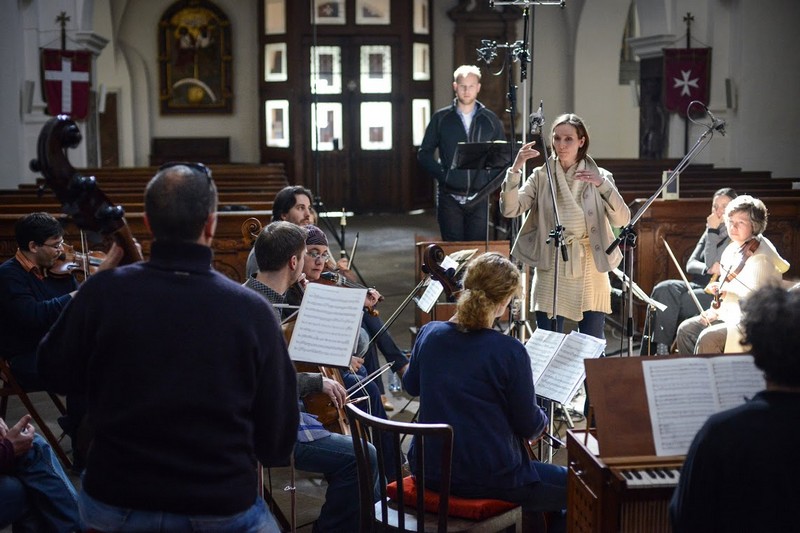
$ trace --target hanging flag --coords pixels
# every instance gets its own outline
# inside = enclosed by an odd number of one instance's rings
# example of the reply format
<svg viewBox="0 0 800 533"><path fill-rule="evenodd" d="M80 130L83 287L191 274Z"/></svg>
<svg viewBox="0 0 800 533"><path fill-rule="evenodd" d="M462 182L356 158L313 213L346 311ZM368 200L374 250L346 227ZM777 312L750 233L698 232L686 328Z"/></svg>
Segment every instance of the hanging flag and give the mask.
<svg viewBox="0 0 800 533"><path fill-rule="evenodd" d="M76 120L85 119L88 113L90 90L91 51L75 51L55 49L42 49L41 54L44 94L47 105L47 114L54 115L65 114Z"/></svg>
<svg viewBox="0 0 800 533"><path fill-rule="evenodd" d="M691 101L698 100L708 107L709 99L711 48L689 48L685 49L664 49L664 84L665 106L668 111L676 112L686 117L687 107Z"/></svg>

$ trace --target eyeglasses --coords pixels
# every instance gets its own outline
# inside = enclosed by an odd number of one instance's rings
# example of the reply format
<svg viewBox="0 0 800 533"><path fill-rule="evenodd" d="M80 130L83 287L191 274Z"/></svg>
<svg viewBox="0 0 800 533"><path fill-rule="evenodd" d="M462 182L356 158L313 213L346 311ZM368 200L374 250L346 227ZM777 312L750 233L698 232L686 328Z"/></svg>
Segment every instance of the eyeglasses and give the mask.
<svg viewBox="0 0 800 533"><path fill-rule="evenodd" d="M62 249L64 245L64 240L62 240L55 244L41 243L41 246L46 246L55 249L55 250Z"/></svg>
<svg viewBox="0 0 800 533"><path fill-rule="evenodd" d="M171 168L179 166L184 166L189 168L206 176L209 184L212 182L212 174L211 169L202 163L196 162L175 161L173 162L168 162L161 165L158 169L159 172Z"/></svg>
<svg viewBox="0 0 800 533"><path fill-rule="evenodd" d="M329 252L320 253L316 251L306 251L306 255L313 259L317 263L321 258L322 262L326 262L331 256Z"/></svg>

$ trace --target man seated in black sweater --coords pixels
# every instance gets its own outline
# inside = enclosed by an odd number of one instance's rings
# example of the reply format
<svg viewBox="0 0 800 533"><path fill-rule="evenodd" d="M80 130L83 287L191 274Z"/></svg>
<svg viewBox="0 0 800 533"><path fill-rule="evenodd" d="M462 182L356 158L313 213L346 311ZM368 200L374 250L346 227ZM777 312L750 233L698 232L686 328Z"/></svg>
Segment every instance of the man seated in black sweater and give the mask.
<svg viewBox="0 0 800 533"><path fill-rule="evenodd" d="M778 287L766 287L756 291L742 303L744 342L750 344L756 366L764 372L767 387L741 406L713 415L698 432L688 452L670 508L674 532L741 531L794 531L797 527L797 510L800 506L800 492L797 488L797 481L800 476L800 462L794 459L800 434L797 422L800 405L800 341L796 331L800 318L800 290L787 291Z"/></svg>
<svg viewBox="0 0 800 533"><path fill-rule="evenodd" d="M296 469L323 474L328 484L325 501L313 531L345 533L359 530L359 498L356 459L351 436L329 432L312 416L302 411L294 454ZM290 287L302 280L306 253L307 229L289 222L280 221L269 224L257 237L254 248L259 270L255 276L248 278L244 285L256 291L276 306L286 304L286 294ZM346 398L346 391L340 383L316 373L298 373L299 396L303 398L314 393L322 392L328 395L334 407L343 408ZM377 473L377 459L375 450L371 447L372 471ZM281 316L280 308L274 307L276 315ZM376 484L375 500L379 498ZM316 233L321 231L314 226Z"/></svg>
<svg viewBox="0 0 800 533"><path fill-rule="evenodd" d="M293 450L299 416L296 398L296 378L278 322L264 299L212 269L211 244L216 227L217 192L209 170L199 163L165 164L145 188L145 222L154 237L149 260L119 267L94 275L86 281L39 346L38 365L41 378L56 392L84 392L88 398L87 420L94 433L78 502L86 528L101 531L159 531L212 530L220 533L273 530L278 527L258 493L257 462L267 466L285 463Z"/></svg>

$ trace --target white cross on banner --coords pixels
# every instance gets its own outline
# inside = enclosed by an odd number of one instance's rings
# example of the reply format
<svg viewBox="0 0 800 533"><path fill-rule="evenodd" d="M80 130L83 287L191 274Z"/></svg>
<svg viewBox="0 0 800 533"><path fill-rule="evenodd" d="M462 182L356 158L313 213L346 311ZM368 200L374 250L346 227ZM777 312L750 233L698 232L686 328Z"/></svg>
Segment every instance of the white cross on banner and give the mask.
<svg viewBox="0 0 800 533"><path fill-rule="evenodd" d="M88 110L90 82L91 52L87 51L74 51L54 49L42 49L42 63L44 94L47 105L47 113L53 116L63 114L70 115L72 119L80 120L86 118Z"/></svg>

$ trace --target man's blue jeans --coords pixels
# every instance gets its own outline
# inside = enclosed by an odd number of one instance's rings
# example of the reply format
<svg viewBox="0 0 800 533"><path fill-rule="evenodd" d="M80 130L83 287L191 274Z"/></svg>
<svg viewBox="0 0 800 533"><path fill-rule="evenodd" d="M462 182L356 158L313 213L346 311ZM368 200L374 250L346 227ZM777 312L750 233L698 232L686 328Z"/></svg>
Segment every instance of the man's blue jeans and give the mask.
<svg viewBox="0 0 800 533"><path fill-rule="evenodd" d="M81 529L78 512L76 492L49 444L41 436L35 435L32 449L17 459L13 473L0 476L0 528L13 521L20 521L15 524L15 531L36 531L37 526L44 527L47 531L62 532L74 531Z"/></svg>
<svg viewBox="0 0 800 533"><path fill-rule="evenodd" d="M236 515L224 516L198 515L194 516L152 511L139 511L107 505L91 497L84 491L79 492L79 505L82 518L87 528L96 529L107 533L116 532L135 532L168 533L279 533L280 529L262 498L256 496L257 488L253 487L255 502L250 508Z"/></svg>
<svg viewBox="0 0 800 533"><path fill-rule="evenodd" d="M356 459L351 435L331 434L332 435L310 442L297 442L294 450L295 467L299 470L323 474L328 484L325 500L315 527L315 531L326 532L358 532L360 502ZM375 476L373 480L375 493L374 502L379 498L377 472L377 457L374 447L370 446L370 459Z"/></svg>

